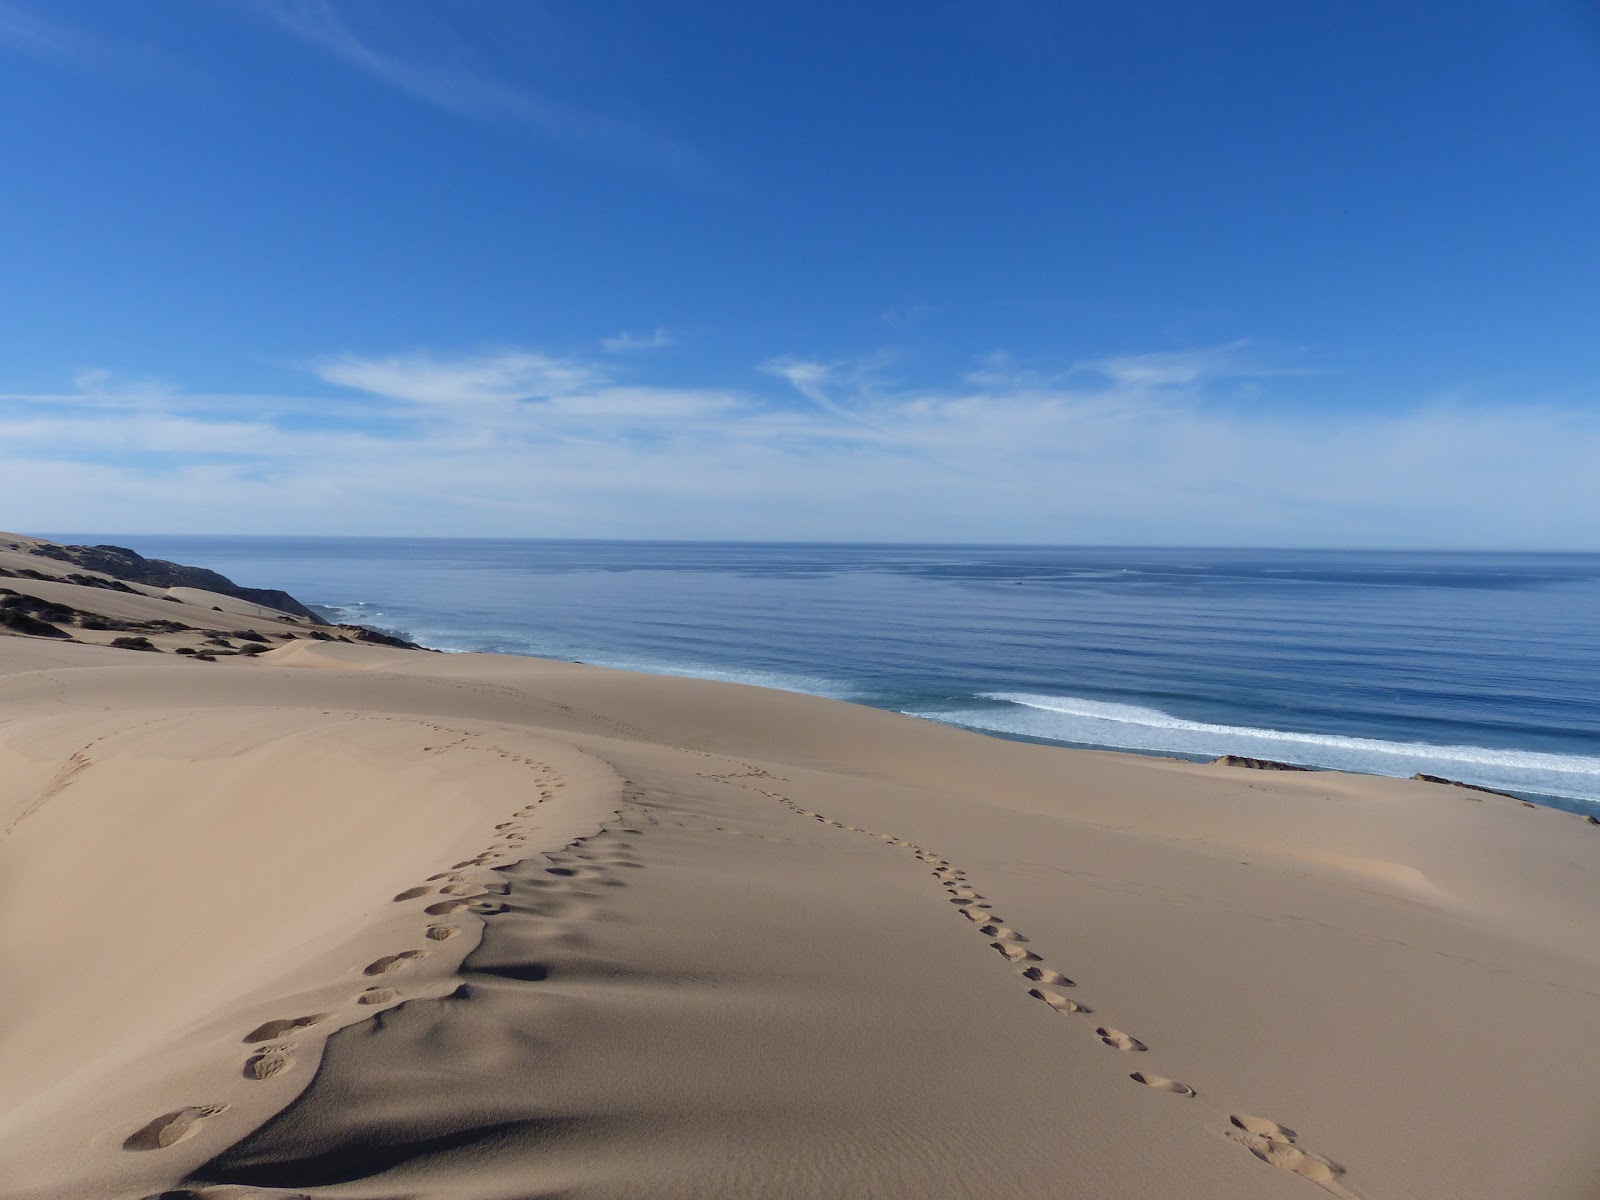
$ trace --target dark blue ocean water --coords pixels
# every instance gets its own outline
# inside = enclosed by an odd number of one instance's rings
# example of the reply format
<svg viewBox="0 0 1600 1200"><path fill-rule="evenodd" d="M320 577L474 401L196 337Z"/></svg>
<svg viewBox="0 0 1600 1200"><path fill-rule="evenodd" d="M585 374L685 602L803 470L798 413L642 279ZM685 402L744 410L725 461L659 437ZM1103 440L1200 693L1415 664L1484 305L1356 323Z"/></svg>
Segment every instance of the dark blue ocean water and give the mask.
<svg viewBox="0 0 1600 1200"><path fill-rule="evenodd" d="M1425 772L1556 799L1562 807L1600 812L1600 555L329 538L61 535L62 540L119 542L146 554L214 568L247 585L284 587L301 599L444 649L534 654L649 671L733 680L833 696L1009 736L1205 757L1228 752L1387 775Z"/></svg>

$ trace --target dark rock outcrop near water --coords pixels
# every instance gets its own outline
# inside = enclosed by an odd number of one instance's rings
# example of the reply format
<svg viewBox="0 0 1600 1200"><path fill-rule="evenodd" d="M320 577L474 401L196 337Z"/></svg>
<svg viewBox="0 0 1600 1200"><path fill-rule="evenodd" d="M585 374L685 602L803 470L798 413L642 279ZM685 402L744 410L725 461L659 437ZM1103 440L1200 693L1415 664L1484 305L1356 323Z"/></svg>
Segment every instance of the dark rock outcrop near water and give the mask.
<svg viewBox="0 0 1600 1200"><path fill-rule="evenodd" d="M1221 765L1262 770L1285 771L1310 771L1314 768L1272 760L1233 755L1225 755L1212 760L1210 765Z"/></svg>
<svg viewBox="0 0 1600 1200"><path fill-rule="evenodd" d="M1508 793L1448 778L1422 773L1417 773L1409 778L1418 781L1447 785L1476 792L1519 800L1523 798Z"/></svg>
<svg viewBox="0 0 1600 1200"><path fill-rule="evenodd" d="M333 627L347 636L347 640L380 645L401 649L419 650L428 648L407 640L361 625L341 624Z"/></svg>
<svg viewBox="0 0 1600 1200"><path fill-rule="evenodd" d="M33 549L33 553L124 580L160 587L189 587L228 595L299 617L319 620L309 609L283 590L242 587L219 573L203 568L182 565L159 559L149 559L128 548L111 545L86 546L42 544ZM68 577L73 583L86 581Z"/></svg>

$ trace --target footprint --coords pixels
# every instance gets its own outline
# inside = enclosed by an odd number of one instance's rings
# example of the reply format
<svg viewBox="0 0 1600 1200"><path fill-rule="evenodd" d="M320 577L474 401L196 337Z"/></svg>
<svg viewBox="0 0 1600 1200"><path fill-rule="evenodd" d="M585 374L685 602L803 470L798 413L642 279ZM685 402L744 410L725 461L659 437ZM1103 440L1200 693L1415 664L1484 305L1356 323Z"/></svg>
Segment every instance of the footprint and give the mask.
<svg viewBox="0 0 1600 1200"><path fill-rule="evenodd" d="M1269 1135L1234 1129L1226 1132L1229 1138L1249 1149L1255 1156L1265 1162L1320 1184L1331 1185L1343 1172L1343 1168L1304 1151L1288 1142Z"/></svg>
<svg viewBox="0 0 1600 1200"><path fill-rule="evenodd" d="M468 897L484 894L488 889L481 884L461 882L449 884L439 889L440 894Z"/></svg>
<svg viewBox="0 0 1600 1200"><path fill-rule="evenodd" d="M1025 942L1030 940L1005 925L985 924L980 931L985 935L998 940L1013 942Z"/></svg>
<svg viewBox="0 0 1600 1200"><path fill-rule="evenodd" d="M428 895L433 894L435 890L432 886L419 886L402 891L393 898L395 902L402 902ZM458 864L463 867L468 864Z"/></svg>
<svg viewBox="0 0 1600 1200"><path fill-rule="evenodd" d="M1044 1002L1057 1011L1065 1013L1090 1013L1092 1010L1072 999L1038 988L1029 989L1029 995Z"/></svg>
<svg viewBox="0 0 1600 1200"><path fill-rule="evenodd" d="M1240 1114L1230 1116L1231 1123L1238 1129L1248 1133L1287 1143L1293 1143L1297 1138L1295 1131L1269 1119Z"/></svg>
<svg viewBox="0 0 1600 1200"><path fill-rule="evenodd" d="M167 1148L195 1134L204 1120L228 1109L227 1104L212 1104L181 1108L158 1117L127 1138L123 1144L125 1150L151 1150Z"/></svg>
<svg viewBox="0 0 1600 1200"><path fill-rule="evenodd" d="M1136 1072L1129 1077L1134 1081L1159 1090L1191 1098L1198 1095L1194 1089L1185 1084L1158 1075Z"/></svg>
<svg viewBox="0 0 1600 1200"><path fill-rule="evenodd" d="M333 1014L330 1011L293 1018L273 1020L265 1023L248 1033L242 1040L246 1043L257 1043L277 1040L287 1033L314 1025L330 1018Z"/></svg>
<svg viewBox="0 0 1600 1200"><path fill-rule="evenodd" d="M1096 1032L1104 1043L1119 1050L1131 1052L1141 1052L1147 1050L1147 1046L1136 1038L1115 1029L1104 1027L1099 1027Z"/></svg>
<svg viewBox="0 0 1600 1200"><path fill-rule="evenodd" d="M438 923L429 926L426 931L427 938L436 941L444 941L456 936L459 931L458 926L442 923Z"/></svg>
<svg viewBox="0 0 1600 1200"><path fill-rule="evenodd" d="M975 923L987 922L994 918L990 911L974 906L967 906L957 910L963 917Z"/></svg>
<svg viewBox="0 0 1600 1200"><path fill-rule="evenodd" d="M1047 968L1037 967L1029 967L1022 972L1023 976L1031 981L1067 987L1076 987L1075 982L1058 972Z"/></svg>
<svg viewBox="0 0 1600 1200"><path fill-rule="evenodd" d="M425 957L427 952L420 950L412 950L382 957L370 963L363 969L363 973L369 976L387 973L402 968L412 961Z"/></svg>
<svg viewBox="0 0 1600 1200"><path fill-rule="evenodd" d="M452 914L468 906L469 901L463 900L450 900L429 905L423 910L425 914L432 916L440 916Z"/></svg>
<svg viewBox="0 0 1600 1200"><path fill-rule="evenodd" d="M357 1003L363 1005L370 1005L387 1004L398 998L399 994L395 989L382 987L368 988L355 999Z"/></svg>
<svg viewBox="0 0 1600 1200"><path fill-rule="evenodd" d="M277 1075L290 1066L293 1060L289 1047L274 1047L261 1050L247 1059L242 1072L245 1078L257 1081L262 1081Z"/></svg>
<svg viewBox="0 0 1600 1200"><path fill-rule="evenodd" d="M509 911L509 906L502 902L486 900L472 901L467 907L469 911L478 915L498 915Z"/></svg>
<svg viewBox="0 0 1600 1200"><path fill-rule="evenodd" d="M1019 946L999 941L995 941L990 943L995 950L1008 960L1014 962L1029 961L1038 962L1041 957L1026 950Z"/></svg>

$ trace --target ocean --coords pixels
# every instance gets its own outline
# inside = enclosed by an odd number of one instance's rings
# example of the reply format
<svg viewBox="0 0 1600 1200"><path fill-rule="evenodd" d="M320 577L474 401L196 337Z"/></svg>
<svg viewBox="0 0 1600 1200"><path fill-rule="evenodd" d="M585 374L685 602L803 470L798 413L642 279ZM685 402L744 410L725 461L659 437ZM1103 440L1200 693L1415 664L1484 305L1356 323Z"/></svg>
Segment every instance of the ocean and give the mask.
<svg viewBox="0 0 1600 1200"><path fill-rule="evenodd" d="M1575 812L1600 813L1600 554L1318 551L1150 548L93 535L71 534L57 540L125 544L147 555L213 568L246 585L284 588L305 602L444 650L539 655L649 672L735 681L834 697L1006 737L1206 759L1226 752L1319 767L1401 776L1421 771L1507 791Z"/></svg>

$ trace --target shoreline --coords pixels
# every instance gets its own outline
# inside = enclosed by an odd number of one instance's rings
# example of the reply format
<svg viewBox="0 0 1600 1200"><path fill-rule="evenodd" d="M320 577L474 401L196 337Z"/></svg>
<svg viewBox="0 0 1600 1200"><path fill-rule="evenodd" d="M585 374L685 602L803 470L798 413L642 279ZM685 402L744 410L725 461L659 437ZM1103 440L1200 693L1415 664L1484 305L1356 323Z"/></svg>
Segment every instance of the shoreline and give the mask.
<svg viewBox="0 0 1600 1200"><path fill-rule="evenodd" d="M1082 742L1030 735L942 720L935 716L768 684L742 683L738 686L763 687L777 691L816 697L893 713L1005 741L1098 753L1124 754L1155 759L1207 764L1229 756L1227 752L1207 753L1152 749L1093 742ZM1583 817L1600 815L1600 801L1508 785L1490 788L1464 780L1447 779L1448 784L1464 788L1482 790ZM586 665L605 665L605 669L622 670L665 678L686 678L735 683L713 674L696 674L689 670L649 671L634 667L612 666L575 659L505 651L477 651L435 646L424 647L445 654L504 654L511 657ZM1317 765L1290 758L1281 761L1307 771L1387 779L1413 779L1416 775L1388 774ZM411 631L392 627L368 626L401 638L413 638ZM319 611L344 615L345 605L313 605ZM1416 743L1431 749L1441 748L1431 743Z"/></svg>

